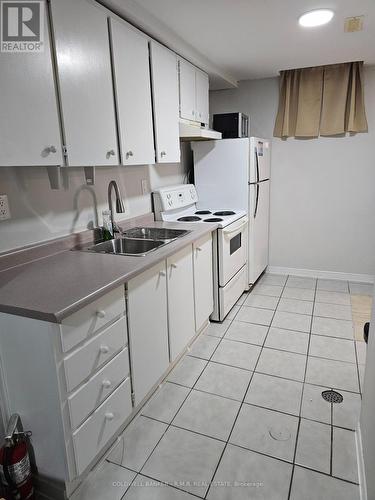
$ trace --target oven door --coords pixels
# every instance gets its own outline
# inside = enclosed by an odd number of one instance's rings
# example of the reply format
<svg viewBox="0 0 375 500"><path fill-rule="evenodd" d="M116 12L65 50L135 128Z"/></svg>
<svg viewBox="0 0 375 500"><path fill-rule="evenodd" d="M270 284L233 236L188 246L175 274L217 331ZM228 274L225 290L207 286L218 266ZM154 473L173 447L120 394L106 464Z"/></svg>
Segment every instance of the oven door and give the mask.
<svg viewBox="0 0 375 500"><path fill-rule="evenodd" d="M247 240L248 218L244 217L222 229L218 229L218 253L219 257L218 261L219 275L219 286L225 286L229 281L247 262Z"/></svg>

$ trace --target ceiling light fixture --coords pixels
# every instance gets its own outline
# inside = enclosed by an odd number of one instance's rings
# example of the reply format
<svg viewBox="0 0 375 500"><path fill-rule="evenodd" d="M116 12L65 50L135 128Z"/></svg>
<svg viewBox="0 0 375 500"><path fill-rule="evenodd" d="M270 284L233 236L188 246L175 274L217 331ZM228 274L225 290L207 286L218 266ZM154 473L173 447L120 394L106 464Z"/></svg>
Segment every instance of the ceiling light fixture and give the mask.
<svg viewBox="0 0 375 500"><path fill-rule="evenodd" d="M334 15L333 11L329 9L319 9L308 12L304 14L299 17L299 24L304 27L311 27L320 26L329 23L332 19Z"/></svg>

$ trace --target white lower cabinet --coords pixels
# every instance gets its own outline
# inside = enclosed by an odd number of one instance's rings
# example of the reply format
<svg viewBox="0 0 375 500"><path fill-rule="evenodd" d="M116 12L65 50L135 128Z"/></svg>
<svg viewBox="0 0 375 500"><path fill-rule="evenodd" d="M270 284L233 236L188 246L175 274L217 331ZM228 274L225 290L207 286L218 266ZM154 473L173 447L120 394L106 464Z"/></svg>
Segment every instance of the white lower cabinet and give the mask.
<svg viewBox="0 0 375 500"><path fill-rule="evenodd" d="M129 359L128 348L125 348L117 355L95 375L86 383L68 397L69 409L72 428L76 429L98 405L102 403L113 391L130 373L129 366Z"/></svg>
<svg viewBox="0 0 375 500"><path fill-rule="evenodd" d="M190 245L174 255L167 260L168 292L168 314L169 334L170 356L172 363L184 349L195 335L194 312L193 270L192 248Z"/></svg>
<svg viewBox="0 0 375 500"><path fill-rule="evenodd" d="M122 426L131 412L132 408L131 403L131 389L130 378L127 378L113 393L87 420L73 435L73 441L78 475L81 474L113 436L118 429Z"/></svg>
<svg viewBox="0 0 375 500"><path fill-rule="evenodd" d="M209 234L194 242L193 247L194 279L195 320L195 328L198 333L207 322L209 317L213 311L213 281L212 258L212 238L211 234Z"/></svg>
<svg viewBox="0 0 375 500"><path fill-rule="evenodd" d="M139 405L166 375L173 361L181 354L200 328L207 321L212 309L212 258L211 236L206 236L130 280L125 287L121 286L74 313L60 324L7 314L0 312L0 347L2 366L2 394L6 394L6 418L17 411L22 417L24 428L32 431L34 449L40 476L52 480L58 491L52 498L69 498L86 472L99 460L138 410Z"/></svg>
<svg viewBox="0 0 375 500"><path fill-rule="evenodd" d="M166 263L163 261L135 278L128 282L128 315L129 337L132 377L135 405L140 403L168 369L169 359L167 313L167 298Z"/></svg>

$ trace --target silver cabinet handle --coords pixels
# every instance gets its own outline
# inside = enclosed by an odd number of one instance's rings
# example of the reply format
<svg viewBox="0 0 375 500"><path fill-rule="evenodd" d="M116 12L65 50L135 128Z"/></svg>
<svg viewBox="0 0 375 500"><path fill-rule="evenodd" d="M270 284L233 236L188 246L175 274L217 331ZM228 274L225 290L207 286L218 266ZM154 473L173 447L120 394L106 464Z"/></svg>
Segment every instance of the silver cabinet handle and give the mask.
<svg viewBox="0 0 375 500"><path fill-rule="evenodd" d="M196 251L198 252L202 251L202 248L200 247L196 247Z"/></svg>
<svg viewBox="0 0 375 500"><path fill-rule="evenodd" d="M109 150L107 153L107 158L109 158L111 156L115 156L115 152L112 148L112 150Z"/></svg>
<svg viewBox="0 0 375 500"><path fill-rule="evenodd" d="M109 351L109 347L106 345L101 345L99 349L100 353L105 354L107 354Z"/></svg>
<svg viewBox="0 0 375 500"><path fill-rule="evenodd" d="M174 263L171 264L171 268L177 269L175 268L179 267Z"/></svg>
<svg viewBox="0 0 375 500"><path fill-rule="evenodd" d="M103 380L102 384L103 388L110 388L112 384L112 382L110 380L106 379L104 380Z"/></svg>
<svg viewBox="0 0 375 500"><path fill-rule="evenodd" d="M130 149L130 151L126 152L126 157L128 160L129 157L133 157L133 153Z"/></svg>
<svg viewBox="0 0 375 500"><path fill-rule="evenodd" d="M48 149L49 153L56 153L57 151L55 146L51 145Z"/></svg>
<svg viewBox="0 0 375 500"><path fill-rule="evenodd" d="M161 151L160 156L162 157L166 156L166 152L165 151Z"/></svg>
<svg viewBox="0 0 375 500"><path fill-rule="evenodd" d="M159 274L161 277L165 277L166 275L165 271L160 271Z"/></svg>
<svg viewBox="0 0 375 500"><path fill-rule="evenodd" d="M107 412L109 413L105 413L105 419L109 421L112 421L114 418L114 414L111 412Z"/></svg>
<svg viewBox="0 0 375 500"><path fill-rule="evenodd" d="M96 311L96 316L99 318L104 318L106 316L106 312L103 310L100 310Z"/></svg>

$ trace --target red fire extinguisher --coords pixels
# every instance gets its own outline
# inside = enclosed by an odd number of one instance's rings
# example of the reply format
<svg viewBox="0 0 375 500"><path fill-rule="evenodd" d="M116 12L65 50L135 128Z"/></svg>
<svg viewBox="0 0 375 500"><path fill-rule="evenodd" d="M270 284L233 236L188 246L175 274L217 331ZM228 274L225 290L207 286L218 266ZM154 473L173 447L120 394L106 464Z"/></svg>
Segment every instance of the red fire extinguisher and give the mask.
<svg viewBox="0 0 375 500"><path fill-rule="evenodd" d="M10 418L6 433L5 442L4 446L0 450L0 475L2 484L6 492L6 498L12 500L30 500L34 498L34 492L30 460L28 449L29 449L29 439L32 432L24 432L22 426L19 414L13 414Z"/></svg>

